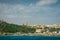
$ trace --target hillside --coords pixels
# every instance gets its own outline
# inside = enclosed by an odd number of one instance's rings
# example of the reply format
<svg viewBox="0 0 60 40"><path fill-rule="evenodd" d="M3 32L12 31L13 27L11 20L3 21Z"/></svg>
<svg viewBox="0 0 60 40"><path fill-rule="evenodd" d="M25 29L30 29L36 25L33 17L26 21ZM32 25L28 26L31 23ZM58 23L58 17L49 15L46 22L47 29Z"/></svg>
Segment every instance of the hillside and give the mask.
<svg viewBox="0 0 60 40"><path fill-rule="evenodd" d="M13 33L17 32L26 33L34 33L35 31L35 29L34 28L30 28L22 25L10 24L4 21L1 21L0 19L0 32L9 32Z"/></svg>

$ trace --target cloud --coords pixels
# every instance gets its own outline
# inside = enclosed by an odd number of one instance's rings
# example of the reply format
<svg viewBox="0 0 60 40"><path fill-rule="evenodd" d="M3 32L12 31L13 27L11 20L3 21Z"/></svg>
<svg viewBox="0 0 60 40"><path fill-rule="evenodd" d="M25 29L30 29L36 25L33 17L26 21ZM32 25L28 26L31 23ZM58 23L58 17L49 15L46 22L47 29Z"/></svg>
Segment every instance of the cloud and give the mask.
<svg viewBox="0 0 60 40"><path fill-rule="evenodd" d="M50 5L58 2L58 0L42 0L38 2L37 5L43 6L46 5Z"/></svg>
<svg viewBox="0 0 60 40"><path fill-rule="evenodd" d="M50 22L51 23L51 21L52 21L52 23L55 23L55 22L58 23L57 21L60 21L56 19L59 19L60 16L58 16L60 14L60 7L59 8L58 7L50 7L50 6L48 6L48 5L51 5L57 2L58 0L40 0L40 1L35 3L35 4L31 3L29 5L22 5L22 4L10 4L8 3L7 5L6 3L0 3L0 19L3 19L7 21L8 20L8 22L17 23L17 24L21 22L22 23L22 22L25 22L28 21L29 23L31 23L31 24L35 24L35 23L47 23L48 24ZM47 6L44 6L47 5ZM52 20L50 21L50 20ZM44 21L46 21L44 22ZM57 16L58 16L58 17ZM14 20L15 20L15 21Z"/></svg>
<svg viewBox="0 0 60 40"><path fill-rule="evenodd" d="M6 18L16 18L18 16L14 15L5 15Z"/></svg>

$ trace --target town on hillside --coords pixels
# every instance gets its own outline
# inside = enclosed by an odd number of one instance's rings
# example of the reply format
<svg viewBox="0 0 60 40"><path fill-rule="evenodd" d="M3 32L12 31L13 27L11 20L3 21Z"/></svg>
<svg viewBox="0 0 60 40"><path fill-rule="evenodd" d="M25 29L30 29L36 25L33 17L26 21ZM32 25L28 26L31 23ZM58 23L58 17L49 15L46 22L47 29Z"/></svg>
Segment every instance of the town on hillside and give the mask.
<svg viewBox="0 0 60 40"><path fill-rule="evenodd" d="M35 25L29 25L25 23L26 24L21 24L24 25L27 27L30 26L31 28L35 28L36 29L34 33L36 36L36 34L39 35L45 35L54 36L58 36L56 35L60 36L60 24L58 24L46 25L42 24L38 25L39 24Z"/></svg>
<svg viewBox="0 0 60 40"><path fill-rule="evenodd" d="M6 23L8 22L2 21L0 19L0 35L23 35L36 36L60 36L60 24L56 24L48 25L41 24L37 25L31 25L24 23L20 25L12 24Z"/></svg>

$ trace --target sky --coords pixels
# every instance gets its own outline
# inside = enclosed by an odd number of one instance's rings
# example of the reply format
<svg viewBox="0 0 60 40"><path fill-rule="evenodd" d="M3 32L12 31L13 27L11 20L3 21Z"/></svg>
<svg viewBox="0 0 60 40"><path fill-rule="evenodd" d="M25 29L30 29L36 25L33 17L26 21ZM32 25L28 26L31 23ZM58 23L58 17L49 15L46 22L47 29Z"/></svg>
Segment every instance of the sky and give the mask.
<svg viewBox="0 0 60 40"><path fill-rule="evenodd" d="M3 20L9 23L18 24L27 23L32 25L35 24L60 24L60 0L0 0L0 20Z"/></svg>

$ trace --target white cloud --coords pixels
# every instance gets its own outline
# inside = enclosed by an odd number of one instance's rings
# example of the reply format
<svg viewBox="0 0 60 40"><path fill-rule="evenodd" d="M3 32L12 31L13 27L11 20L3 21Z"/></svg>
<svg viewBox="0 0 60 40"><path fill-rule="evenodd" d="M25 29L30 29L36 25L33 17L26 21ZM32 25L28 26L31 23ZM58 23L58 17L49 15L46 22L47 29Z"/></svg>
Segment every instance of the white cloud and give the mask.
<svg viewBox="0 0 60 40"><path fill-rule="evenodd" d="M14 15L5 15L6 18L16 18L18 16Z"/></svg>
<svg viewBox="0 0 60 40"><path fill-rule="evenodd" d="M23 18L29 18L33 16L31 16L23 16Z"/></svg>
<svg viewBox="0 0 60 40"><path fill-rule="evenodd" d="M44 7L46 6L41 7L42 5L46 5L56 3L58 1L56 0L42 0L36 3L37 5L30 4L29 6L25 6L20 4L13 4L15 5L8 4L0 3L0 10L1 10L0 14L3 15L8 15L6 14L11 15L11 14L14 15L26 16L30 16L36 13L37 13L41 12L39 13L43 12L47 14L48 12L48 15L51 11L51 14L53 10L57 11L53 8L51 7ZM37 6L38 5L40 6Z"/></svg>
<svg viewBox="0 0 60 40"><path fill-rule="evenodd" d="M40 1L36 4L41 6L53 4L59 1L57 0L42 0Z"/></svg>
<svg viewBox="0 0 60 40"><path fill-rule="evenodd" d="M25 15L25 16L29 15L31 13L32 14L33 13L44 11L44 12L51 11L53 8L50 7L45 7L45 6L41 7L42 5L48 5L48 4L56 3L57 2L57 0L42 0L36 3L37 5L34 5L32 3L29 6L24 6L25 5L17 4L16 5L14 4L14 5L11 5L11 4L3 4L3 3L0 3L0 10L1 10L0 14L5 14L6 15L6 14L9 14L10 15L10 14L13 14L14 15L14 14L16 15L17 14L17 15L23 15L23 16ZM39 6L38 6L39 5Z"/></svg>
<svg viewBox="0 0 60 40"><path fill-rule="evenodd" d="M36 22L41 20L42 21L43 20L44 21L44 18L45 20L47 19L48 21L49 15L50 17L53 17L54 15L56 16L57 14L60 13L60 8L55 9L55 8L49 7L49 6L44 6L44 5L50 5L50 4L53 4L56 3L58 0L42 0L36 3L35 5L34 4L31 4L29 6L25 6L20 4L14 4L13 6L12 4L4 4L4 3L0 3L0 15L2 15L0 16L1 19L1 16L3 16L3 18L5 18L5 19L8 18L9 21L11 19L11 21L13 20L14 24L15 22L14 22L14 19L15 21L19 19L19 21L24 20L28 21L28 20L32 20L33 21L33 20L36 20ZM35 19L34 17L36 17ZM21 21L24 22L24 21ZM47 17L48 16L48 18ZM26 19L25 19L26 18ZM45 18L46 18L46 19Z"/></svg>

